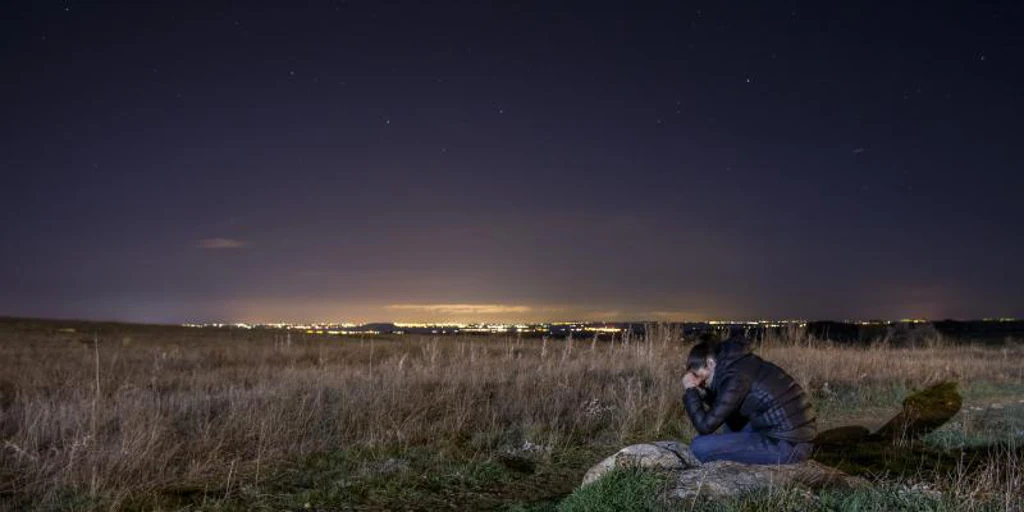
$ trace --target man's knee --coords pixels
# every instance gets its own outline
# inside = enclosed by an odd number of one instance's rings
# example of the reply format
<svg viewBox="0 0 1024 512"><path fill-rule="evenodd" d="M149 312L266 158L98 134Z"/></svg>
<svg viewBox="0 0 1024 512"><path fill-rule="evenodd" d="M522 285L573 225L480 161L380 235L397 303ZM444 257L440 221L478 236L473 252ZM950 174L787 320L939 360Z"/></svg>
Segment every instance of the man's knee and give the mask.
<svg viewBox="0 0 1024 512"><path fill-rule="evenodd" d="M690 448L695 457L702 462L706 462L713 450L713 446L714 442L713 435L697 435L691 442Z"/></svg>
<svg viewBox="0 0 1024 512"><path fill-rule="evenodd" d="M810 459L813 453L813 444L809 443L800 443L794 446L789 458L789 463L799 463Z"/></svg>

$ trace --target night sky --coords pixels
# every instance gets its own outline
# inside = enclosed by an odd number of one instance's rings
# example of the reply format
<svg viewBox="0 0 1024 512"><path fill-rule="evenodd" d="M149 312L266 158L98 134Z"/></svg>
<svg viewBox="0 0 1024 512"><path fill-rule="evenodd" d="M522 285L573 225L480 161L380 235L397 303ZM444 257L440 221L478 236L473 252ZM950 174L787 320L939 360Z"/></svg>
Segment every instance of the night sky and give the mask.
<svg viewBox="0 0 1024 512"><path fill-rule="evenodd" d="M108 2L16 0L0 6L0 172L0 315L148 321L300 321L789 318L860 318L1024 316L1024 3L927 2L915 7L884 2L606 2L510 1Z"/></svg>

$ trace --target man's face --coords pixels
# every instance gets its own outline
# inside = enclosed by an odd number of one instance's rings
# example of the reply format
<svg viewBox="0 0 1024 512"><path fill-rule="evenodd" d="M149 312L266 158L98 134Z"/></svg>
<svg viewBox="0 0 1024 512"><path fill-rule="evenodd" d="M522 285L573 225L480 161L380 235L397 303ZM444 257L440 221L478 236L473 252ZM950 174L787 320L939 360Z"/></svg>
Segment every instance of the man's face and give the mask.
<svg viewBox="0 0 1024 512"><path fill-rule="evenodd" d="M708 357L706 366L692 372L700 379L702 387L706 387L712 384L716 362L714 359Z"/></svg>

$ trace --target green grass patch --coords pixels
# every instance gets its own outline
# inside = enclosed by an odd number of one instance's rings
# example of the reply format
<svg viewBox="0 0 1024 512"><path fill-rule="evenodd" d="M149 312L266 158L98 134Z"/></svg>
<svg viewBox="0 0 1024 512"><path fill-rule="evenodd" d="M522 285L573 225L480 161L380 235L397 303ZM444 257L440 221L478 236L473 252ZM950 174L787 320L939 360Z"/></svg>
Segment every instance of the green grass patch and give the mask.
<svg viewBox="0 0 1024 512"><path fill-rule="evenodd" d="M692 508L682 507L676 508L703 512L752 512L766 510L793 512L886 512L890 511L925 512L962 510L953 501L919 492L893 487L878 487L849 491L823 491L811 494L794 490L754 493L737 498L718 501L704 501L693 504Z"/></svg>
<svg viewBox="0 0 1024 512"><path fill-rule="evenodd" d="M356 447L297 458L266 468L258 485L235 486L230 492L216 485L184 484L150 493L120 504L121 508L137 510L170 509L200 509L205 511L282 510L489 510L541 511L551 510L577 486L585 469L608 453L610 448L576 445L564 446L547 455L535 455L528 471L509 462L498 453L462 450L440 443L435 445L376 447ZM110 508L111 502L100 500L81 507L91 509ZM70 496L65 504L73 503Z"/></svg>
<svg viewBox="0 0 1024 512"><path fill-rule="evenodd" d="M559 504L556 510L560 512L641 512L667 510L658 498L667 484L667 477L664 473L636 468L616 469L591 484L578 490Z"/></svg>
<svg viewBox="0 0 1024 512"><path fill-rule="evenodd" d="M963 510L966 504L960 500L941 495L912 490L899 486L889 485L853 490L828 490L811 493L794 489L748 493L740 497L717 500L704 498L672 504L660 500L668 482L664 473L640 469L620 469L610 473L600 480L579 490L558 504L525 505L509 505L499 510L506 512L610 512L614 511L637 512L689 511L700 512L756 512L766 510L793 512L881 512L894 511L917 512L949 512ZM971 504L971 510L1001 510L999 503L976 502Z"/></svg>
<svg viewBox="0 0 1024 512"><path fill-rule="evenodd" d="M934 447L945 450L968 449L1002 445L1024 446L1024 404L1013 403L999 408L986 407L982 408L965 408L941 428L925 437L925 442Z"/></svg>

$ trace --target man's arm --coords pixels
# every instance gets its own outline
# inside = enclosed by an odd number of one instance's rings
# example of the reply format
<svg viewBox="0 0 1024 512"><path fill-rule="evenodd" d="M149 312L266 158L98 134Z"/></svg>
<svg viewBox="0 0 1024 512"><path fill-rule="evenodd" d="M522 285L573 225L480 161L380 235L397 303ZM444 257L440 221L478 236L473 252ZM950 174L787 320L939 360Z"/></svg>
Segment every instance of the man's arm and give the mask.
<svg viewBox="0 0 1024 512"><path fill-rule="evenodd" d="M750 389L751 383L750 379L742 375L733 375L723 381L715 401L706 412L704 408L701 393L695 388L687 389L684 396L684 403L689 417L696 430L701 434L710 434L716 431L735 410L739 408Z"/></svg>

